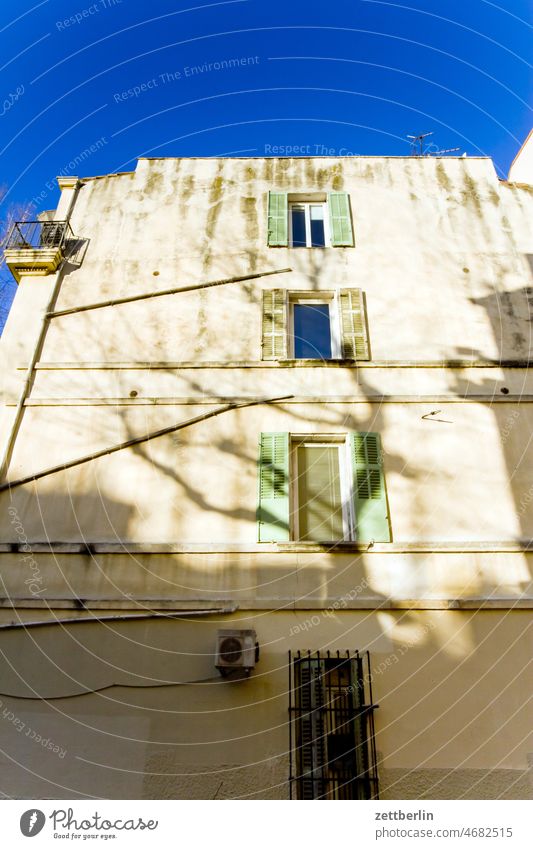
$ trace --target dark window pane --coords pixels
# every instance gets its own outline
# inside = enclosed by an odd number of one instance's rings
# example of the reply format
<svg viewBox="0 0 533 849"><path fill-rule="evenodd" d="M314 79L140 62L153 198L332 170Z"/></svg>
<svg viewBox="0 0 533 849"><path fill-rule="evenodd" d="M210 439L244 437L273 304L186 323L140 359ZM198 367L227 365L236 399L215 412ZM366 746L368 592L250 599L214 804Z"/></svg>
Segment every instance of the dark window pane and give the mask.
<svg viewBox="0 0 533 849"><path fill-rule="evenodd" d="M292 218L292 247L306 247L305 216L305 210L302 208L293 208L291 212Z"/></svg>
<svg viewBox="0 0 533 849"><path fill-rule="evenodd" d="M294 356L298 358L331 359L331 338L329 304L294 304Z"/></svg>
<svg viewBox="0 0 533 849"><path fill-rule="evenodd" d="M321 247L325 246L324 212L323 206L311 206L310 211L311 237L312 246L317 246Z"/></svg>

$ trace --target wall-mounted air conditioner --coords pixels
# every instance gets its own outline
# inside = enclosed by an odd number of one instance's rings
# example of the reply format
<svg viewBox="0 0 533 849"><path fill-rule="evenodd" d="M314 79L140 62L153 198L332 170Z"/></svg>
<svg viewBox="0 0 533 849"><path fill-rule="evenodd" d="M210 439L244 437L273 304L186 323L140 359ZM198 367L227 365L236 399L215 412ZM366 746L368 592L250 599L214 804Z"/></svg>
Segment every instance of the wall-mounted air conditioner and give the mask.
<svg viewBox="0 0 533 849"><path fill-rule="evenodd" d="M244 672L248 676L259 659L259 647L256 632L251 629L222 629L217 632L216 656L215 665L222 675L226 676L230 673L238 671Z"/></svg>

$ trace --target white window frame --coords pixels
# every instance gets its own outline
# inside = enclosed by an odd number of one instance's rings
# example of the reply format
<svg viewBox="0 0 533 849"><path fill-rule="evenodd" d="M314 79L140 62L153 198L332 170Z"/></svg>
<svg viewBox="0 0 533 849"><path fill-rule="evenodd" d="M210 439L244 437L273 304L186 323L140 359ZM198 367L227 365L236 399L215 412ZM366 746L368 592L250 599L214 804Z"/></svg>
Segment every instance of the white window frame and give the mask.
<svg viewBox="0 0 533 849"><path fill-rule="evenodd" d="M324 540L324 542L345 542L356 541L356 526L354 506L354 487L350 446L350 441L346 434L290 434L289 487L290 521L290 539L295 542L301 541L299 529L298 480L298 469L297 448L301 446L324 447L332 447L337 446L339 450L339 469L344 536L342 540Z"/></svg>
<svg viewBox="0 0 533 849"><path fill-rule="evenodd" d="M305 214L306 248L310 248L314 247L320 249L331 246L331 240L329 222L328 205L327 201L304 201L296 200L288 202L289 232L289 247L294 247L293 242L292 212L293 208L304 208ZM324 246L313 246L311 236L311 221L310 212L311 206L318 206L322 207L324 215Z"/></svg>
<svg viewBox="0 0 533 849"><path fill-rule="evenodd" d="M328 361L335 360L343 358L341 331L340 305L337 291L312 292L289 292L288 296L288 328L287 353L289 359L295 359L294 320L294 308L295 304L303 305L322 304L327 303L329 307L331 350L331 356ZM315 361L320 361L320 356L310 358L298 358L299 360L304 359Z"/></svg>

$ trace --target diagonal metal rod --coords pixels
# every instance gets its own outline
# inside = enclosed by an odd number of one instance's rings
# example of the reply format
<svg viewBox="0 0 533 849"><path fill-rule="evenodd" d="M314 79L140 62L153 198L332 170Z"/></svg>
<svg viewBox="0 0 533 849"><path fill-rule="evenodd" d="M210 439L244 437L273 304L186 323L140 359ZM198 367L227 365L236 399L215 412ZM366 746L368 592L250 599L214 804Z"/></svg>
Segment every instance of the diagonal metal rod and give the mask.
<svg viewBox="0 0 533 849"><path fill-rule="evenodd" d="M157 430L98 451L87 454L62 464L50 467L34 474L12 481L8 481L0 485L0 492L8 490L70 468L150 440L185 428L230 410L262 404L267 404L287 400L294 397L293 395L271 398L257 398L250 401L228 404L206 413L200 415L186 421Z"/></svg>
<svg viewBox="0 0 533 849"><path fill-rule="evenodd" d="M182 287L174 288L120 298L108 300L57 311L48 312L46 317L50 319L75 313L97 309L105 307L174 294L182 292L186 292L254 279L267 276L291 272L292 268L281 269L240 276L235 276L219 280Z"/></svg>

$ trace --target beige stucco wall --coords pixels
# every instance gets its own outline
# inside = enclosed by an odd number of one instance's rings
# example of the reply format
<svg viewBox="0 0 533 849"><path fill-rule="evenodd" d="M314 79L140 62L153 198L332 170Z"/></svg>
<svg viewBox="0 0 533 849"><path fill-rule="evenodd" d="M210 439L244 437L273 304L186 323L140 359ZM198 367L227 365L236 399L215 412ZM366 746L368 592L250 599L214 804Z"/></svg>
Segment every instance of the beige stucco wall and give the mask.
<svg viewBox="0 0 533 849"><path fill-rule="evenodd" d="M445 404L437 422L421 418L431 411L431 405L411 404L368 405L286 405L285 409L260 407L228 412L191 428L43 479L34 485L14 490L10 499L28 537L33 540L167 542L200 543L206 541L206 515L209 519L209 542L251 544L258 540L255 520L257 441L261 430L287 430L297 433L377 429L382 433L389 504L394 541L499 541L531 536L532 509L529 472L531 447L520 438L529 424L528 408L506 405ZM32 407L27 411L12 465L14 476L21 476L148 431L189 418L210 408L193 405L185 408L139 406L122 415L107 407L50 408ZM2 514L3 539L15 542L19 534L6 507ZM23 447L30 432L38 434L42 453L28 452ZM81 413L90 425L90 436L74 421ZM60 437L68 432L71 444L67 447ZM504 446L500 435L510 429ZM495 492L498 497L498 509L492 507ZM517 469L510 481L508 468ZM57 420L50 428L50 415Z"/></svg>
<svg viewBox="0 0 533 849"><path fill-rule="evenodd" d="M288 431L292 433L341 433L354 430L374 430L381 433L394 542L434 541L493 541L512 540L533 535L533 504L530 475L532 447L527 437L533 424L530 405L513 403L438 402L439 415L423 418L436 409L430 395L425 402L369 404L361 393L360 403L284 403L231 410L191 427L40 480L33 485L14 490L10 496L28 535L37 541L45 539L80 541L82 531L90 541L174 542L205 543L205 520L209 515L209 542L251 544L257 541L256 519L258 438L261 431ZM220 404L47 407L28 407L11 466L13 477L23 476L177 422L182 422L224 405ZM17 536L6 510L1 518L5 539L16 542ZM29 452L25 446L38 433L40 452ZM71 510L59 509L60 500L72 500ZM72 514L82 516L83 528L76 527ZM266 388L275 394L284 388L274 385ZM85 508L93 497L94 509Z"/></svg>
<svg viewBox="0 0 533 849"><path fill-rule="evenodd" d="M284 797L287 791L287 650L325 648L370 650L376 676L378 746L384 797L528 797L525 667L531 652L529 627L531 599L533 516L531 377L531 279L533 194L528 187L501 183L487 159L322 159L140 160L134 173L86 180L79 190L71 219L75 235L88 241L82 265L65 267L55 309L289 266L282 275L70 315L50 321L8 468L11 480L215 409L228 400L293 395L290 401L229 411L200 424L0 494L0 619L43 618L49 603L59 616L81 605L99 611L177 608L217 602L240 607L234 617L191 621L0 632L4 656L0 698L23 722L69 751L64 759L45 751L4 716L0 736L14 796ZM372 547L257 544L256 514L258 434L269 429L303 433L375 430L382 438L393 542ZM343 286L360 287L366 294L372 361L357 367L261 363L261 294L266 287L326 291ZM57 693L73 690L71 677L93 687L146 674L174 680L210 677L215 630L237 620L258 631L263 657L253 678L237 687L220 682L199 691L207 713L198 713L198 689L119 690L46 705L6 699L2 692L23 694L23 680ZM270 189L297 192L349 191L355 232L355 248L293 250L266 246L267 193ZM0 439L7 439L21 385L57 275L22 279L0 346L4 371ZM74 187L65 185L56 218L64 218ZM338 613L325 617L319 609L334 605Z"/></svg>
<svg viewBox="0 0 533 849"><path fill-rule="evenodd" d="M98 694L41 703L0 696L0 741L2 769L9 772L11 795L62 798L100 796L115 798L286 798L288 774L288 647L295 651L317 645L333 651L364 646L371 651L376 709L376 742L384 799L420 796L432 798L531 798L527 757L531 749L529 714L523 698L523 674L532 650L529 613L420 611L317 614L313 611L242 613L235 616L176 622L104 623L2 632L1 694L60 696L115 684L135 684L135 688L114 687ZM217 627L255 627L261 646L260 661L249 679L239 682L223 681L214 670L212 655ZM203 681L202 685L140 689L156 683ZM28 728L50 740L61 752L45 750ZM26 725L20 732L11 714Z"/></svg>
<svg viewBox="0 0 533 849"><path fill-rule="evenodd" d="M98 300L290 266L292 274L134 304L56 319L48 334L44 361L138 360L141 346L148 360L236 360L260 358L260 288L278 285L298 289L358 286L366 291L373 359L429 359L467 356L522 357L529 352L527 299L523 293L528 271L524 257L515 250L514 227L506 225L507 193L500 186L490 160L352 158L273 160L140 160L134 173L90 180L82 186L73 211L72 226L76 235L90 241L82 267L67 272L56 307L61 309ZM319 193L341 188L350 192L357 249L297 250L266 247L267 192L271 189ZM46 288L46 280L22 280L21 291ZM522 204L530 200L527 190L514 189ZM505 315L498 333L502 295Z"/></svg>

